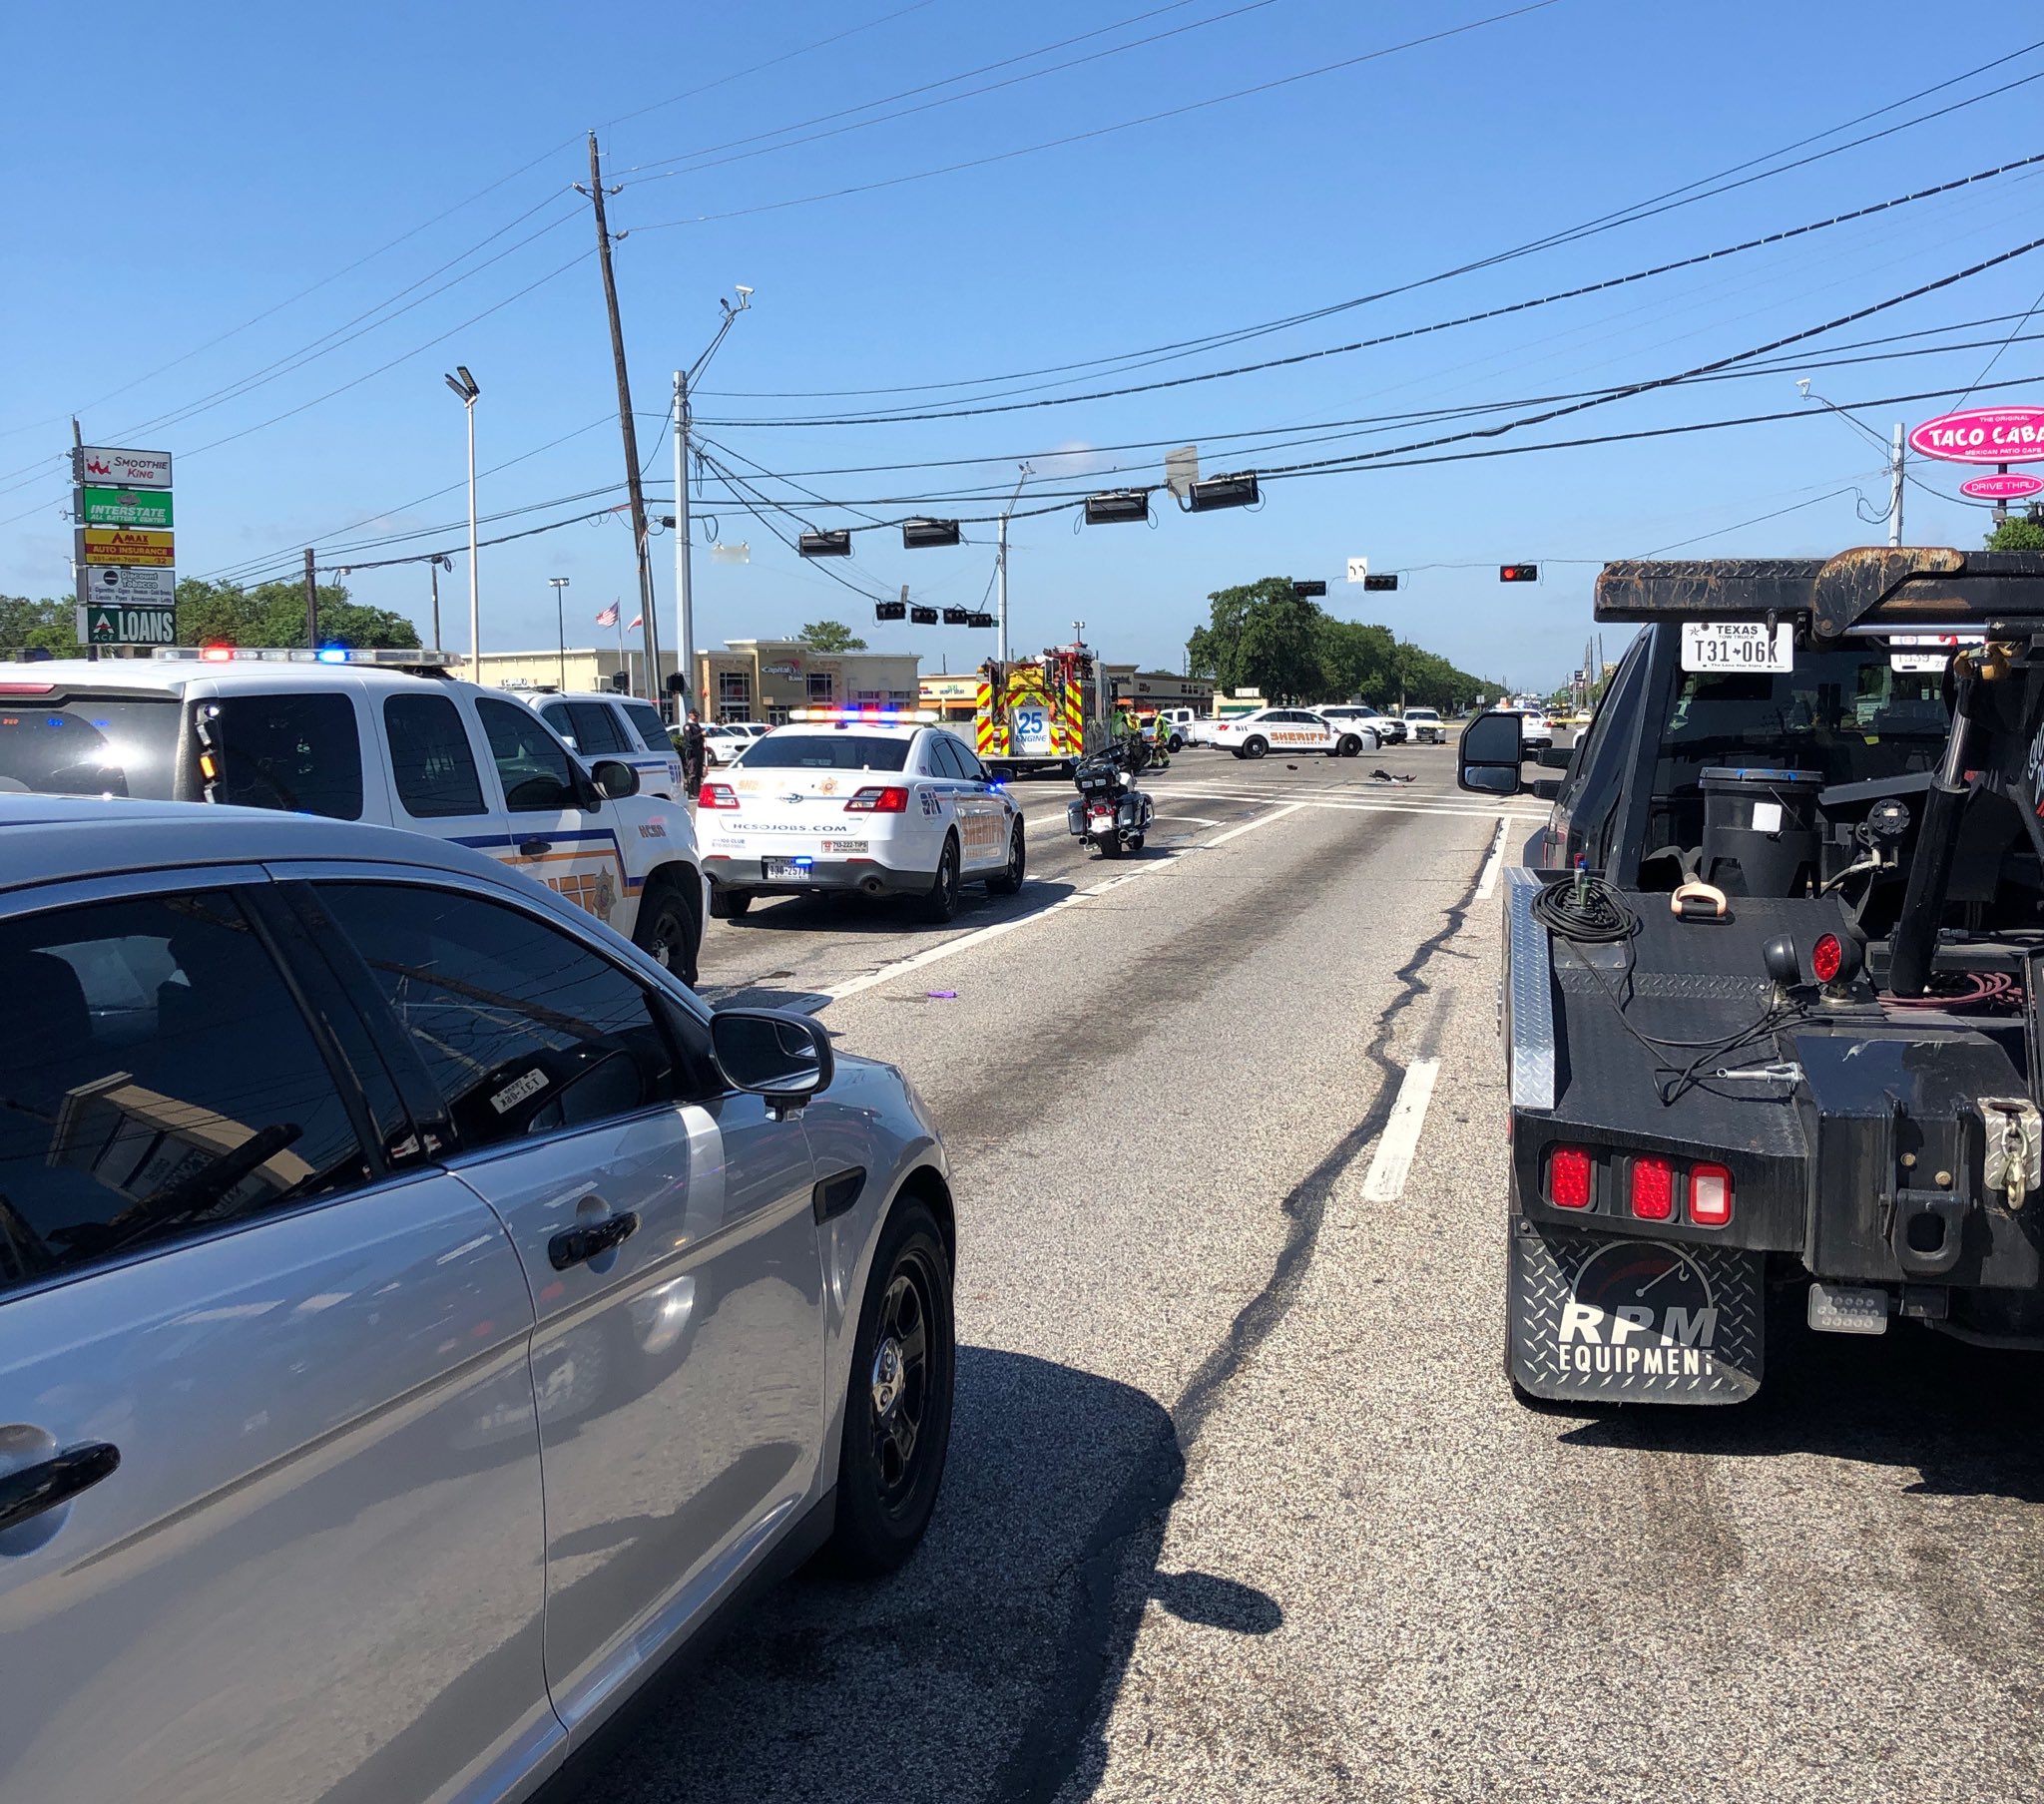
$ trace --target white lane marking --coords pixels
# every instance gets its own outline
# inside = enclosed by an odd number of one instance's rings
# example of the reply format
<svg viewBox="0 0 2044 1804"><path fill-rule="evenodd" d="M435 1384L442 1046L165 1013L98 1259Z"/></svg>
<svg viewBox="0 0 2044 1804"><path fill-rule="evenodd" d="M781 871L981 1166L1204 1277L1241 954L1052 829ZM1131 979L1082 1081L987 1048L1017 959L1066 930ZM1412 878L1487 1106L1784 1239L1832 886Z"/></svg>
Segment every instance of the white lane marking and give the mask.
<svg viewBox="0 0 2044 1804"><path fill-rule="evenodd" d="M1088 899L1094 899L1137 878L1176 866L1179 852L1131 867L1087 889L1078 890L1043 909L964 934L925 951L817 992L826 1000L842 1000L921 969L947 956L993 940L1019 928L1045 920ZM1181 850L1212 848L1296 811L1296 804L1271 811L1219 835Z"/></svg>
<svg viewBox="0 0 2044 1804"><path fill-rule="evenodd" d="M1474 896L1476 902L1488 901L1494 892L1500 868L1508 826L1508 817L1500 816L1489 856L1482 870Z"/></svg>
<svg viewBox="0 0 2044 1804"><path fill-rule="evenodd" d="M1197 825L1213 827L1221 825L1219 820L1193 815L1169 813L1158 813L1153 817L1157 820L1187 821Z"/></svg>
<svg viewBox="0 0 2044 1804"><path fill-rule="evenodd" d="M1411 1169L1438 1073L1439 1059L1414 1060L1406 1071L1363 1187L1363 1200L1380 1203L1395 1202L1400 1198Z"/></svg>

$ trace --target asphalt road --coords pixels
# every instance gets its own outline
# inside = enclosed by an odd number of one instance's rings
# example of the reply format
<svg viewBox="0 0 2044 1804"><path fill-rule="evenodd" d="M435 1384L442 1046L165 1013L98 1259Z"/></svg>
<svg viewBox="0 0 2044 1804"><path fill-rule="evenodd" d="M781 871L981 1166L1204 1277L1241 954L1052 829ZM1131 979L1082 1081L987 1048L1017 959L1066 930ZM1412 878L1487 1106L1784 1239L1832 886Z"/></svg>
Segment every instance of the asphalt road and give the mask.
<svg viewBox="0 0 2044 1804"><path fill-rule="evenodd" d="M1747 1410L1574 1416L1518 1408L1500 1376L1504 1115L1493 1018L1500 908L1482 881L1502 812L1453 791L1450 751L1402 748L1355 762L1186 754L1154 786L1171 818L1143 858L1107 866L1060 843L1061 788L1030 789L1033 881L939 931L793 900L712 929L704 987L812 1006L845 1048L902 1065L944 1124L961 1214L959 1403L950 1465L930 1539L901 1574L868 1585L802 1576L776 1591L700 1668L666 1691L586 1794L608 1800L1402 1798L2017 1799L2044 1796L2039 1657L2044 1648L2044 1419L2037 1363L1899 1331L1880 1341L1795 1339ZM1390 1156L1416 1092L1438 1062L1409 1172ZM1509 804L1512 848L1538 809ZM1372 763L1421 780L1373 785Z"/></svg>

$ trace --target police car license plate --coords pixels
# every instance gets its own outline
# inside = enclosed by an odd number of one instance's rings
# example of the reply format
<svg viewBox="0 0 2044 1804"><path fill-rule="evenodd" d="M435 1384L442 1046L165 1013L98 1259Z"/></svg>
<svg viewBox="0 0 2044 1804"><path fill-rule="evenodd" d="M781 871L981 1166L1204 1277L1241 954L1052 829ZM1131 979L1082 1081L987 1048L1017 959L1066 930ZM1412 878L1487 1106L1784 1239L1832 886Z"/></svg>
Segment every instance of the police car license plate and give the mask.
<svg viewBox="0 0 2044 1804"><path fill-rule="evenodd" d="M795 860L768 859L763 861L765 878L769 881L801 881L809 875L809 867Z"/></svg>
<svg viewBox="0 0 2044 1804"><path fill-rule="evenodd" d="M1682 626L1681 669L1693 673L1786 673L1793 669L1792 625L1782 623L1771 634L1764 622L1684 622Z"/></svg>

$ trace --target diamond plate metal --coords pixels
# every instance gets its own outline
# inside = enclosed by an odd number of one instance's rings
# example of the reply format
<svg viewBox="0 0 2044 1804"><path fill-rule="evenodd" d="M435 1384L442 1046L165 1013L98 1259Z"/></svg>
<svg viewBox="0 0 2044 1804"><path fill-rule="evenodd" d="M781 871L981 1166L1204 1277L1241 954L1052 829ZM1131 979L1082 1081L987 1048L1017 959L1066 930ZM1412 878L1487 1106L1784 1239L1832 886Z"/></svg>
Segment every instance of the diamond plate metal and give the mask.
<svg viewBox="0 0 2044 1804"><path fill-rule="evenodd" d="M1556 1099L1556 1060L1549 936L1530 911L1541 884L1535 871L1514 865L1504 870L1504 900L1507 929L1507 983L1508 1063L1511 1107L1516 1110L1553 1111Z"/></svg>
<svg viewBox="0 0 2044 1804"><path fill-rule="evenodd" d="M1749 1400L1761 1384L1765 1348L1762 1256L1735 1248L1592 1233L1513 1219L1508 1276L1511 1374L1523 1389L1542 1398L1625 1400L1670 1404L1727 1404ZM1621 1307L1644 1311L1646 1322L1622 1320ZM1571 1303L1584 1306L1572 1324L1567 1312Z"/></svg>

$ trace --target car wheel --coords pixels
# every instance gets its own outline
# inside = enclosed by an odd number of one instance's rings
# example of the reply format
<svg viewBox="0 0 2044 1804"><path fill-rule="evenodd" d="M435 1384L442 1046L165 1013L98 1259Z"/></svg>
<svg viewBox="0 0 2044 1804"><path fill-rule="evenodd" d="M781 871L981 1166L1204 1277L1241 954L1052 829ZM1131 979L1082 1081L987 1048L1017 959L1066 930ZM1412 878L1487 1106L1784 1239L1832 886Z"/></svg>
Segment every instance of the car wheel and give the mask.
<svg viewBox="0 0 2044 1804"><path fill-rule="evenodd" d="M1002 871L989 878L988 885L990 892L1003 895L1015 895L1023 886L1026 873L1026 846L1023 822L1018 816L1013 826L1008 861Z"/></svg>
<svg viewBox="0 0 2044 1804"><path fill-rule="evenodd" d="M1246 741L1242 749L1242 755L1251 759L1259 759L1265 756L1269 749L1269 742L1261 736L1253 736Z"/></svg>
<svg viewBox="0 0 2044 1804"><path fill-rule="evenodd" d="M656 878L642 902L634 927L633 942L692 989L698 982L698 957L702 935L701 926L682 882L672 874Z"/></svg>
<svg viewBox="0 0 2044 1804"><path fill-rule="evenodd" d="M918 1546L934 1508L945 1462L952 1415L955 1339L951 1270L937 1223L922 1201L904 1198L889 1218L876 1249L853 1347L830 1551L834 1564L853 1573L878 1575L898 1567Z"/></svg>
<svg viewBox="0 0 2044 1804"><path fill-rule="evenodd" d="M944 924L952 920L957 912L960 888L958 843L955 836L947 836L932 885L923 900L922 908L923 918L933 924Z"/></svg>
<svg viewBox="0 0 2044 1804"><path fill-rule="evenodd" d="M713 882L710 893L709 911L712 918L729 920L741 918L746 915L755 899L750 892L737 891Z"/></svg>
<svg viewBox="0 0 2044 1804"><path fill-rule="evenodd" d="M1168 751L1174 754L1181 752L1184 748L1186 742L1180 734L1173 732L1167 741Z"/></svg>
<svg viewBox="0 0 2044 1804"><path fill-rule="evenodd" d="M1345 758L1356 757L1362 748L1361 740L1357 735L1349 734L1342 737L1336 746L1336 755Z"/></svg>

